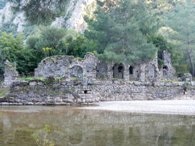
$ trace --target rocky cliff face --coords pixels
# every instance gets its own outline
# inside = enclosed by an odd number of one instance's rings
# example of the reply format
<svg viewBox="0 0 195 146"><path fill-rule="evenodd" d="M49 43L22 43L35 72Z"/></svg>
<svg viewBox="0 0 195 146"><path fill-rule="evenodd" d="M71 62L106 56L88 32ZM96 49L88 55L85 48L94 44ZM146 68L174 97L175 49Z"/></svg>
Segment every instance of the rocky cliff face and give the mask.
<svg viewBox="0 0 195 146"><path fill-rule="evenodd" d="M59 7L58 6L61 1L48 0L41 0L37 3L39 3L38 8L34 10L38 13L42 10L41 9L45 12L49 12L58 13L58 15L53 18L51 22L47 24L53 26L57 27L61 27L73 29L79 32L83 32L86 29L87 25L85 21L84 20L84 15L91 15L94 11L96 7L96 0L64 0L65 5L62 9L63 12L57 12L59 11ZM34 26L28 19L24 8L30 4L35 6L33 0L0 0L0 27L2 31L15 32L25 32L29 27L30 26Z"/></svg>

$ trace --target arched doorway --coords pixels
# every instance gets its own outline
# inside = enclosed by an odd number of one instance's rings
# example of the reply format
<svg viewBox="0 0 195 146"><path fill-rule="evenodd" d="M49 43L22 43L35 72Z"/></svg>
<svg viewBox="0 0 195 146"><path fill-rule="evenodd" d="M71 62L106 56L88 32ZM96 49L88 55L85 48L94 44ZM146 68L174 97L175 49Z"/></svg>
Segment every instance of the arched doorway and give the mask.
<svg viewBox="0 0 195 146"><path fill-rule="evenodd" d="M81 66L77 65L73 66L70 70L70 76L73 77L81 79L83 78L83 68Z"/></svg>
<svg viewBox="0 0 195 146"><path fill-rule="evenodd" d="M169 71L168 66L164 65L163 68L163 76L167 76L168 74L168 69Z"/></svg>
<svg viewBox="0 0 195 146"><path fill-rule="evenodd" d="M135 74L134 73L135 71L133 66L130 66L129 69L129 80L135 80Z"/></svg>
<svg viewBox="0 0 195 146"><path fill-rule="evenodd" d="M133 75L134 71L134 67L132 66L130 66L129 69L129 75Z"/></svg>
<svg viewBox="0 0 195 146"><path fill-rule="evenodd" d="M115 64L113 67L113 78L124 79L124 66L121 62L121 64Z"/></svg>

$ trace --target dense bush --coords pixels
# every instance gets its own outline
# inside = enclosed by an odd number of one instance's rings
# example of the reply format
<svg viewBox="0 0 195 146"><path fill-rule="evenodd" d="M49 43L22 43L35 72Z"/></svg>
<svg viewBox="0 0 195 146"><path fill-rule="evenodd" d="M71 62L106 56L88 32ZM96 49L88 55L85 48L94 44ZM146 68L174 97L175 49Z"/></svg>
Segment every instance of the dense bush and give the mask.
<svg viewBox="0 0 195 146"><path fill-rule="evenodd" d="M25 48L24 43L23 44L24 39L22 34L19 34L15 36L13 34L9 33L6 33L4 32L0 34L0 62L1 66L0 67L0 71L3 72L3 65L5 60L8 60L12 62L16 62L17 64L17 68L20 73L22 73L26 74L29 72L33 71L33 69L35 65L33 62L34 62L34 57L32 53L32 50L28 49Z"/></svg>
<svg viewBox="0 0 195 146"><path fill-rule="evenodd" d="M36 52L36 56L40 56L39 57L37 60L39 61L45 57L55 55L62 55L60 54L69 55L73 55L78 57L82 57L87 53L85 52L93 50L89 48L94 48L94 43L91 41L87 40L84 36L73 31L62 29L52 27L48 27L43 29L42 29L39 34L33 35L28 38L27 43L28 48L32 49Z"/></svg>

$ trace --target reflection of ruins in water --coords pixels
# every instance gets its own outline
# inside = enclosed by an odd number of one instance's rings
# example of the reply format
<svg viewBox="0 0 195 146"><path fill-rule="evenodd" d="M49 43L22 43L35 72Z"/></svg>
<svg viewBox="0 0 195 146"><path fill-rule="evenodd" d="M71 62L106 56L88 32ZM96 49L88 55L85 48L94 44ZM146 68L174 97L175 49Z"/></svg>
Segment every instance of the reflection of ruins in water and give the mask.
<svg viewBox="0 0 195 146"><path fill-rule="evenodd" d="M84 146L143 146L141 145L150 146L193 146L195 143L195 117L190 116L156 115L144 115L136 114L99 111L92 111L73 109L62 107L44 107L42 111L29 113L30 112L0 112L0 145L7 146L27 146L43 145L44 137L48 143L53 143L57 146L71 146L75 145Z"/></svg>

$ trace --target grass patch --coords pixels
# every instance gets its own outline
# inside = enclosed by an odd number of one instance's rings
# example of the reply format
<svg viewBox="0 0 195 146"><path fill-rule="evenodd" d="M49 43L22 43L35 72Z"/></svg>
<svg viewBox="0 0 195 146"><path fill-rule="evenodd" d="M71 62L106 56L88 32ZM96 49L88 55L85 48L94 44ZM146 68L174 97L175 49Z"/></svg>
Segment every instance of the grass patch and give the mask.
<svg viewBox="0 0 195 146"><path fill-rule="evenodd" d="M26 81L39 80L44 81L45 78L41 77L32 77L28 76L30 77L21 77L20 79L24 81Z"/></svg>
<svg viewBox="0 0 195 146"><path fill-rule="evenodd" d="M2 98L9 92L9 88L0 88L0 98Z"/></svg>

